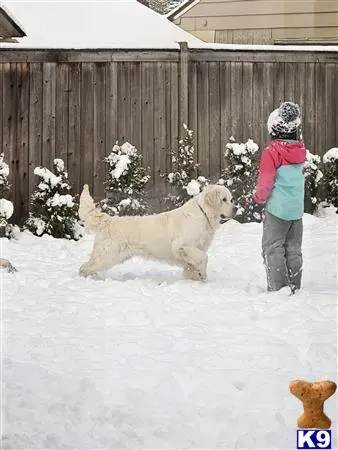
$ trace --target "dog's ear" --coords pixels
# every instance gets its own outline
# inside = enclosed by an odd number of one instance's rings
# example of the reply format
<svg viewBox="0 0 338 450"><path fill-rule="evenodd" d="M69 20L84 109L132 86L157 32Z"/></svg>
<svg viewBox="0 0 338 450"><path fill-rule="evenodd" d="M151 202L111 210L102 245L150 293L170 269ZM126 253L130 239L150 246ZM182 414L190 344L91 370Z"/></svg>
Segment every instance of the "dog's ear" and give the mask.
<svg viewBox="0 0 338 450"><path fill-rule="evenodd" d="M209 187L211 188L206 190L204 198L206 205L212 208L218 207L221 201L220 194L220 192L214 187Z"/></svg>

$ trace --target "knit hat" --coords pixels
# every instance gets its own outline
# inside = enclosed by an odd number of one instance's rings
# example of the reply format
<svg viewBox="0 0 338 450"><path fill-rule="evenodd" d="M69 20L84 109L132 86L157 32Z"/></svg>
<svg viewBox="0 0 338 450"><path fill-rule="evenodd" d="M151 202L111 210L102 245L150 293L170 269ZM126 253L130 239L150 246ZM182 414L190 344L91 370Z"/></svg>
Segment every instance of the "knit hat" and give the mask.
<svg viewBox="0 0 338 450"><path fill-rule="evenodd" d="M300 109L299 105L293 102L289 101L281 104L279 108L275 109L270 115L267 124L269 134L274 136L283 135L293 134L298 128L301 124Z"/></svg>

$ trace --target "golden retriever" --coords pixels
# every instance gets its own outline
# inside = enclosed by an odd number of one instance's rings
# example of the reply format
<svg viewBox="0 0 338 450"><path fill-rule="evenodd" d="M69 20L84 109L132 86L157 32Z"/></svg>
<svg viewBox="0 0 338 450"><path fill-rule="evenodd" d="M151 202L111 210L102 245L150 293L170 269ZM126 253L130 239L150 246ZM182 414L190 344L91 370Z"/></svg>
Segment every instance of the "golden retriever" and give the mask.
<svg viewBox="0 0 338 450"><path fill-rule="evenodd" d="M231 193L228 189L220 185L209 185L199 194L180 207L170 211L148 216L110 216L95 208L94 201L90 195L88 185L84 185L80 198L79 216L85 224L96 231L94 246L89 261L82 265L79 273L83 276L95 275L98 271L105 270L134 256L139 256L165 262L183 268L185 277L190 279L204 281L207 276L207 264L208 260L207 251L212 242L215 232L219 225L236 216L237 209L233 204Z"/></svg>

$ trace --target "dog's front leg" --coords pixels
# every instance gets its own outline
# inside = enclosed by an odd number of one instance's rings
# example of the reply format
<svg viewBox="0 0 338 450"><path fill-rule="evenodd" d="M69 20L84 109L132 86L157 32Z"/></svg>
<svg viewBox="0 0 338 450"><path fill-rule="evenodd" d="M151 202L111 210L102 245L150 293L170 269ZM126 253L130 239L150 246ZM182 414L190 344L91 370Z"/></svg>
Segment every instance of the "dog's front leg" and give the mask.
<svg viewBox="0 0 338 450"><path fill-rule="evenodd" d="M206 253L195 247L192 247L176 243L174 243L172 248L174 254L178 260L182 265L184 269L184 276L189 279L202 281L206 280L207 274L207 267L208 257Z"/></svg>

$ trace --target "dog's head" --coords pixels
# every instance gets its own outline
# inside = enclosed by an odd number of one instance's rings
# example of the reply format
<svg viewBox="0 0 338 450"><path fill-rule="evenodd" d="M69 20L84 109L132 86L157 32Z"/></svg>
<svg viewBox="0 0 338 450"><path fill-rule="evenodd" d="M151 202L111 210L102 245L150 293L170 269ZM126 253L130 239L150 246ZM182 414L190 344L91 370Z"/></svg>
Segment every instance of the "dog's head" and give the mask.
<svg viewBox="0 0 338 450"><path fill-rule="evenodd" d="M238 209L233 203L233 199L229 189L221 185L209 185L204 189L203 194L203 200L207 208L212 210L214 213L219 215L219 219L221 224L235 217Z"/></svg>

